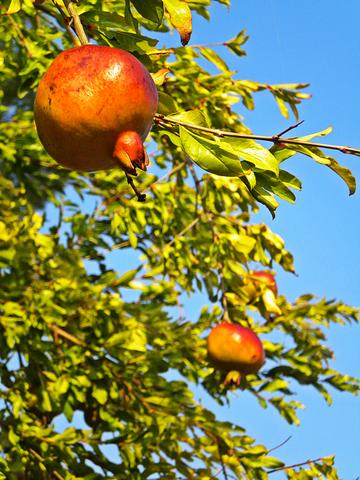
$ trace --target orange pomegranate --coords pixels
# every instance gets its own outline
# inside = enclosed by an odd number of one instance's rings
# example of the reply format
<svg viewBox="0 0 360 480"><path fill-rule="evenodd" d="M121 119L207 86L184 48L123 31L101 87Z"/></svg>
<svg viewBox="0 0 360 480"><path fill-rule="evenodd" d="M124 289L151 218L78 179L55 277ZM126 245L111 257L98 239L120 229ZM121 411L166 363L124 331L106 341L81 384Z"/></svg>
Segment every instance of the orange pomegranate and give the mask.
<svg viewBox="0 0 360 480"><path fill-rule="evenodd" d="M34 107L35 121L40 140L49 154L60 164L73 170L90 171L113 168L120 165L127 173L136 175L136 167L146 170L148 159L143 147L143 142L151 128L158 101L157 89L148 71L131 53L107 46L85 45L64 51L55 59L40 82L36 96Z"/></svg>
<svg viewBox="0 0 360 480"><path fill-rule="evenodd" d="M265 353L261 342L258 336L249 328L236 324L224 322L213 328L210 333L207 340L207 349L209 359L215 368L228 372L225 383L234 383L239 384L242 376L249 374L256 373L264 363L265 359Z"/></svg>

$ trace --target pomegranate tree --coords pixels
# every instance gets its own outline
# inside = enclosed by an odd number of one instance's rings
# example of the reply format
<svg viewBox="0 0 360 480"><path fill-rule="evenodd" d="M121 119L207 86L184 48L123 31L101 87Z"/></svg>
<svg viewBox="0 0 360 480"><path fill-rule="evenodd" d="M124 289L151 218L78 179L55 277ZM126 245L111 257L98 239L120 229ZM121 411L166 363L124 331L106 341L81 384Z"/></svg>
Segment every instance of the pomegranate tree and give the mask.
<svg viewBox="0 0 360 480"><path fill-rule="evenodd" d="M207 340L207 348L209 360L215 368L227 372L225 383L232 383L239 384L242 376L256 373L261 367L265 360L265 353L261 342L259 338L250 328L242 326L238 324L223 322L212 329Z"/></svg>
<svg viewBox="0 0 360 480"><path fill-rule="evenodd" d="M148 159L143 147L143 142L150 130L158 102L157 89L148 71L132 54L119 49L105 46L85 45L64 51L55 59L40 82L35 100L34 111L37 130L41 141L48 153L61 165L75 170L88 171L113 168L120 165L127 173L136 175L136 167L146 171Z"/></svg>

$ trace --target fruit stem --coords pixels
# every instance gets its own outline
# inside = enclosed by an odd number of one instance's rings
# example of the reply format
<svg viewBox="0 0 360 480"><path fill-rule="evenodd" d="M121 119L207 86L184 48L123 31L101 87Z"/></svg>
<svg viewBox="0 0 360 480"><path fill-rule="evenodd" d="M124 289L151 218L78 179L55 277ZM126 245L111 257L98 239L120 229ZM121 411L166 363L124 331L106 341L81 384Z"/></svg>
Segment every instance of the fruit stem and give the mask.
<svg viewBox="0 0 360 480"><path fill-rule="evenodd" d="M128 184L130 185L136 195L139 202L145 202L146 200L146 194L140 192L135 185L133 180L127 172L126 175L126 176Z"/></svg>
<svg viewBox="0 0 360 480"><path fill-rule="evenodd" d="M79 16L73 4L72 0L64 0L64 3L67 10L73 22L74 29L82 45L86 45L90 43L89 42L88 40Z"/></svg>

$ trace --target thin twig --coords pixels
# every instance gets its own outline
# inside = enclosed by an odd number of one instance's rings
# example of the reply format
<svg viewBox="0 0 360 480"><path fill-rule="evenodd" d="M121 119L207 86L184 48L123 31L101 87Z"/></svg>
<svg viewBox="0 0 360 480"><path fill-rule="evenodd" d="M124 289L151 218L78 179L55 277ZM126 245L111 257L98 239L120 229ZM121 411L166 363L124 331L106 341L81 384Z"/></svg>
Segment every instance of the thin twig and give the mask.
<svg viewBox="0 0 360 480"><path fill-rule="evenodd" d="M167 173L163 176L159 178L151 184L148 188L149 190L153 188L153 186L167 179L173 175L175 173L181 170L186 164L186 162L182 162L174 167Z"/></svg>
<svg viewBox="0 0 360 480"><path fill-rule="evenodd" d="M13 29L17 35L21 44L23 45L26 51L29 58L31 59L33 58L33 54L29 46L29 43L26 37L17 23L14 19L12 15L8 15L8 19L12 25Z"/></svg>
<svg viewBox="0 0 360 480"><path fill-rule="evenodd" d="M181 238L184 234L190 230L199 222L200 218L198 216L179 233L165 246L170 246L179 238Z"/></svg>
<svg viewBox="0 0 360 480"><path fill-rule="evenodd" d="M213 480L217 478L218 476L222 471L222 467L220 468L211 476L209 480Z"/></svg>
<svg viewBox="0 0 360 480"><path fill-rule="evenodd" d="M293 436L290 436L288 437L282 442L274 447L273 447L266 452L269 453L277 449L278 449L287 443L292 437Z"/></svg>
<svg viewBox="0 0 360 480"><path fill-rule="evenodd" d="M268 474L274 473L280 471L282 471L295 468L306 465L308 465L321 461L327 457L320 457L318 458L309 460L299 463L291 465L284 466L282 467L278 467L267 471Z"/></svg>
<svg viewBox="0 0 360 480"><path fill-rule="evenodd" d="M44 464L45 462L44 458L33 449L31 448L29 448L29 453L39 462L40 462ZM64 477L57 472L56 471L52 471L51 474L58 480L65 480Z"/></svg>
<svg viewBox="0 0 360 480"><path fill-rule="evenodd" d="M71 38L75 46L76 45L77 45L79 41L77 36L74 34L75 30L75 28L72 29L71 27L74 22L72 17L68 17L67 15L61 7L61 6L57 4L56 0L53 0L53 3L55 7L56 7L64 21L65 27Z"/></svg>
<svg viewBox="0 0 360 480"><path fill-rule="evenodd" d="M274 136L278 138L279 138L283 135L296 128L305 122L304 121L303 119L295 124L287 128L276 135Z"/></svg>
<svg viewBox="0 0 360 480"><path fill-rule="evenodd" d="M51 331L57 336L60 336L68 341L73 344L83 347L87 347L87 345L79 339L61 328L53 324L49 324L48 326Z"/></svg>
<svg viewBox="0 0 360 480"><path fill-rule="evenodd" d="M194 211L195 217L198 216L199 200L201 196L202 190L201 186L201 182L198 177L194 168L194 164L193 163L188 155L184 155L186 156L186 160L189 170L194 182L196 192L195 201Z"/></svg>
<svg viewBox="0 0 360 480"><path fill-rule="evenodd" d="M157 50L151 51L146 54L151 55L168 55L174 53L178 50L185 47L179 46L181 47L174 47ZM219 47L226 46L228 42L224 42L222 43L217 43L201 44L187 45L186 49L187 48L196 48L201 49L199 48L215 47Z"/></svg>
<svg viewBox="0 0 360 480"><path fill-rule="evenodd" d="M223 319L222 319L224 322L231 323L231 320L229 314L229 309L228 302L226 296L225 280L223 275L221 275L220 285L222 293L221 301L223 308L224 312L223 315ZM222 264L221 266L221 270L222 272L224 267Z"/></svg>
<svg viewBox="0 0 360 480"><path fill-rule="evenodd" d="M157 179L150 185L145 189L143 191L139 191L135 185L131 177L130 176L130 183L128 175L127 177L128 182L134 191L134 186L139 195L145 195L145 192L152 190L153 186L159 183L168 178L181 169L185 166L185 162L176 166L164 175L164 176ZM105 205L110 205L121 198L122 194L125 193L125 190L119 192L112 197L103 200L97 209L100 212L101 207Z"/></svg>
<svg viewBox="0 0 360 480"><path fill-rule="evenodd" d="M222 470L223 475L225 480L228 480L228 477L225 464L223 458L221 451L220 442L219 438L217 438L217 442L219 457Z"/></svg>
<svg viewBox="0 0 360 480"><path fill-rule="evenodd" d="M69 14L73 21L74 29L82 45L85 45L89 43L85 32L79 16L73 4L72 0L64 0L64 3Z"/></svg>
<svg viewBox="0 0 360 480"><path fill-rule="evenodd" d="M146 199L146 194L140 192L137 187L136 187L132 178L127 172L126 175L126 176L128 184L130 185L136 195L137 198L139 202L144 202Z"/></svg>
<svg viewBox="0 0 360 480"><path fill-rule="evenodd" d="M187 123L159 114L155 114L155 123L162 125L170 124L173 125L177 125L194 130L201 131L220 137L228 137L250 139L271 142L277 144L277 143L299 145L304 146L321 148L335 150L339 151L345 154L349 154L360 155L360 149L358 149L346 146L342 146L310 142L302 140L279 137L277 135L269 136L231 132Z"/></svg>

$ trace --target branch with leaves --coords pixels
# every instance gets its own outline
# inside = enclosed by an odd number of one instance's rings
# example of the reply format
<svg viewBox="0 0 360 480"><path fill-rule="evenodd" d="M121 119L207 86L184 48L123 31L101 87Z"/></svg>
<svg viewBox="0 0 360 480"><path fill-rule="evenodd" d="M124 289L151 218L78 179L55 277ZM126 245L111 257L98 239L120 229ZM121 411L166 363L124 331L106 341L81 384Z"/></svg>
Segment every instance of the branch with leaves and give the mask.
<svg viewBox="0 0 360 480"><path fill-rule="evenodd" d="M288 138L282 137L282 135L293 129L298 127L303 121L299 122L295 125L289 127L279 134L268 136L253 134L249 134L220 130L189 123L159 114L155 114L155 122L159 125L165 126L169 124L174 125L182 126L192 130L208 133L220 138L228 137L232 138L249 139L270 142L276 145L298 145L308 147L312 147L335 150L339 151L345 154L350 154L360 156L360 149L345 146L341 146L307 141L300 138Z"/></svg>
<svg viewBox="0 0 360 480"><path fill-rule="evenodd" d="M208 125L205 115L199 110L190 110L185 112L168 116L157 114L154 119L161 136L166 137L176 146L182 149L189 158L204 170L217 175L232 177L239 177L245 184L255 199L266 206L273 215L278 205L275 195L292 203L296 199L292 190L301 190L301 182L293 175L282 168L283 162L298 153L302 154L329 168L334 172L346 183L350 195L356 191L356 180L349 169L341 165L333 158L325 154L321 149L330 149L339 151L346 154L360 155L360 150L355 148L312 142L313 138L329 134L331 129L297 138L288 138L283 135L297 127L303 122L299 122L280 133L270 136L257 135L246 132L236 132L212 128ZM273 146L269 150L258 141L272 142Z"/></svg>

